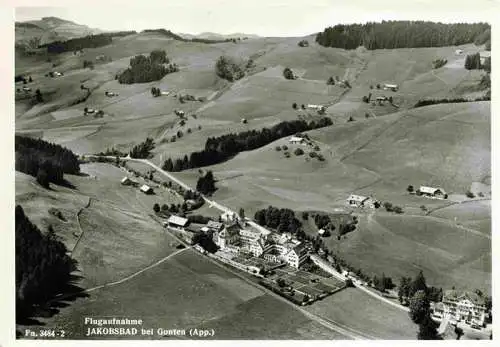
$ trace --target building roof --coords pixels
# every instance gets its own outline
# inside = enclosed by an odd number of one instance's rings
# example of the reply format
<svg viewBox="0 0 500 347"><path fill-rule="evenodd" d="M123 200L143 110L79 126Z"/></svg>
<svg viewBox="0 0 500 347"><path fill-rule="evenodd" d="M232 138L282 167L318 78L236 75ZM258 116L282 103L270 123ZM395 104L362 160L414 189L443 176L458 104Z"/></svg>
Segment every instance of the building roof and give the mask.
<svg viewBox="0 0 500 347"><path fill-rule="evenodd" d="M385 87L392 88L396 88L399 86L396 84L384 84Z"/></svg>
<svg viewBox="0 0 500 347"><path fill-rule="evenodd" d="M353 201L362 202L368 199L368 197L352 194L346 199L349 201Z"/></svg>
<svg viewBox="0 0 500 347"><path fill-rule="evenodd" d="M144 192L148 192L148 191L152 190L152 188L145 184L141 186L140 190Z"/></svg>
<svg viewBox="0 0 500 347"><path fill-rule="evenodd" d="M298 137L294 135L295 136L291 136L289 140L289 142L300 142L304 141L304 138L300 137Z"/></svg>
<svg viewBox="0 0 500 347"><path fill-rule="evenodd" d="M440 188L430 187L424 186L420 186L419 191L423 193L431 194L435 194L438 190L444 193L444 190Z"/></svg>
<svg viewBox="0 0 500 347"><path fill-rule="evenodd" d="M125 183L131 181L128 177L123 177L121 181L123 183Z"/></svg>
<svg viewBox="0 0 500 347"><path fill-rule="evenodd" d="M325 231L324 229L320 229L319 231L318 229L318 233L321 235L322 235L326 232Z"/></svg>
<svg viewBox="0 0 500 347"><path fill-rule="evenodd" d="M485 298L475 293L471 292L463 291L452 290L448 290L443 293L443 301L458 301L462 300L467 299L476 305L485 305Z"/></svg>
<svg viewBox="0 0 500 347"><path fill-rule="evenodd" d="M173 215L171 215L167 221L169 223L177 225L184 227L188 222L188 219L179 216Z"/></svg>
<svg viewBox="0 0 500 347"><path fill-rule="evenodd" d="M223 224L219 222L213 221L209 221L206 226L209 228L215 229L218 230L222 228L223 226Z"/></svg>

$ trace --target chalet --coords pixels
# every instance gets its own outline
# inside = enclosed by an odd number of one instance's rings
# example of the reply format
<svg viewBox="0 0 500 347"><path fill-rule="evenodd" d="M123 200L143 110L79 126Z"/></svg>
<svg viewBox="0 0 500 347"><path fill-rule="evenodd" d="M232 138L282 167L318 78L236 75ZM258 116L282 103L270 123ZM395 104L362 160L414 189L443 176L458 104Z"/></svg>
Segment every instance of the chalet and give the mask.
<svg viewBox="0 0 500 347"><path fill-rule="evenodd" d="M346 201L347 205L353 207L364 207L375 208L376 202L377 201L371 198L372 197L368 197L352 194L346 199Z"/></svg>
<svg viewBox="0 0 500 347"><path fill-rule="evenodd" d="M443 189L439 188L423 186L422 186L416 191L417 195L423 195L428 197L443 198L446 194L446 193Z"/></svg>
<svg viewBox="0 0 500 347"><path fill-rule="evenodd" d="M305 138L299 137L294 135L289 138L289 143L294 144L303 144L305 140L303 139Z"/></svg>
<svg viewBox="0 0 500 347"><path fill-rule="evenodd" d="M443 308L443 316L448 316L452 319L458 322L463 321L468 324L481 326L484 324L486 312L485 299L477 294L469 292L461 292L453 290L444 291L442 302Z"/></svg>
<svg viewBox="0 0 500 347"><path fill-rule="evenodd" d="M397 91L398 89L398 85L396 84L384 84L383 90L384 88L384 90L388 90Z"/></svg>
<svg viewBox="0 0 500 347"><path fill-rule="evenodd" d="M152 190L154 189L149 186L145 184L141 186L140 189L143 193L147 194L151 194L155 191Z"/></svg>
<svg viewBox="0 0 500 347"><path fill-rule="evenodd" d="M379 96L381 97L377 97L376 100L376 101L381 102L388 100L389 99L385 96Z"/></svg>
<svg viewBox="0 0 500 347"><path fill-rule="evenodd" d="M166 226L180 229L183 229L189 225L189 219L174 215L171 215L167 221L166 224Z"/></svg>

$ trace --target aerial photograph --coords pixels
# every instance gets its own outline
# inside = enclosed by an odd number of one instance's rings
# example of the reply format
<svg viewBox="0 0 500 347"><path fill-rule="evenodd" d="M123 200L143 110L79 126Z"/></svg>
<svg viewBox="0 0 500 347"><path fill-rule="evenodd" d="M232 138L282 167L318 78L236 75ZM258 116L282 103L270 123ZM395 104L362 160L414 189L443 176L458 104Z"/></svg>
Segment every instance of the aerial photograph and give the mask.
<svg viewBox="0 0 500 347"><path fill-rule="evenodd" d="M359 12L359 6L324 1L314 4L272 5L272 1L241 5L223 0L209 6L200 1L188 0L151 8L89 5L78 7L19 7L13 10L15 19L14 96L15 108L15 302L15 340L492 340L491 85L491 23L479 17L420 17L409 12Z"/></svg>

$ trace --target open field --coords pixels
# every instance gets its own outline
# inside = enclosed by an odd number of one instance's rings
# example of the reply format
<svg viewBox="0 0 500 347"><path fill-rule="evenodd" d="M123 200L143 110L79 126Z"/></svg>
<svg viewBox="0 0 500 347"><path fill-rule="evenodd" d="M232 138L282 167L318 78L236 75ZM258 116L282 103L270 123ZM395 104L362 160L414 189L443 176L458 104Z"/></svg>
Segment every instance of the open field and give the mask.
<svg viewBox="0 0 500 347"><path fill-rule="evenodd" d="M355 288L348 288L317 302L310 306L306 306L306 310L333 320L341 324L346 325L377 337L389 340L397 339L412 340L416 338L418 327L410 319L407 312L400 310L378 300Z"/></svg>
<svg viewBox="0 0 500 347"><path fill-rule="evenodd" d="M267 294L262 290L250 285L221 268L212 264L191 249L172 258L166 262L120 285L93 291L88 299L78 299L68 308L63 308L60 313L48 322L47 326L58 326L67 331L74 331L72 338L82 338L84 332L81 326L81 319L86 316L99 317L105 316L112 312L117 316L143 318L145 328L185 329L194 328L214 328L216 339L243 338L281 338L308 339L317 338L334 339L345 338L322 327L287 305ZM139 301L136 293L141 293Z"/></svg>

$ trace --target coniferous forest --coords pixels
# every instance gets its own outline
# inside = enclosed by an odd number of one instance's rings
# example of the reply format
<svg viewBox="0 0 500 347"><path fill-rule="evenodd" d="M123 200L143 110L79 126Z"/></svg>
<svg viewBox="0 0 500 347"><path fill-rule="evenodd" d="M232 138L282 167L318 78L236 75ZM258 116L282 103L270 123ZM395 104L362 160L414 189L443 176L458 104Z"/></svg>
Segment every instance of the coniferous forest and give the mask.
<svg viewBox="0 0 500 347"><path fill-rule="evenodd" d="M15 209L15 237L16 259L16 314L18 319L28 317L32 312L33 305L40 304L46 301L62 291L65 286L70 280L70 273L76 269L76 263L71 257L66 254L67 250L64 244L58 240L56 235L50 231L46 234L42 234L36 225L32 224L24 212L23 208L18 204Z"/></svg>
<svg viewBox="0 0 500 347"><path fill-rule="evenodd" d="M351 24L347 25L341 24L326 28L323 32L318 33L316 37L316 42L323 46L350 49L355 49L361 45L370 50L377 49L431 47L452 46L470 43L483 44L489 40L490 25L486 23L459 23L449 24L420 21L383 21L379 23L370 22L365 24Z"/></svg>
<svg viewBox="0 0 500 347"><path fill-rule="evenodd" d="M150 53L149 57L142 55L138 55L130 59L130 67L121 73L118 78L119 83L124 84L143 83L155 81L159 80L167 74L179 71L178 67L175 63L171 65L169 59L167 56L165 51L161 50L155 50Z"/></svg>
<svg viewBox="0 0 500 347"><path fill-rule="evenodd" d="M80 170L78 159L76 155L70 150L59 145L47 142L40 139L35 139L27 137L15 136L15 170L22 172L37 178L37 180L43 187L48 187L50 182L58 184L64 183L63 173L74 174L78 174Z"/></svg>
<svg viewBox="0 0 500 347"><path fill-rule="evenodd" d="M270 128L264 128L261 130L252 130L236 134L228 134L218 137L209 137L206 141L204 150L190 153L189 159L187 155L174 161L170 158L165 161L163 165L164 170L173 172L216 164L227 160L240 152L252 150L268 144L280 138L301 132L324 127L333 124L331 119L326 116L317 121L312 121L308 123L304 120L284 121Z"/></svg>

